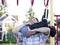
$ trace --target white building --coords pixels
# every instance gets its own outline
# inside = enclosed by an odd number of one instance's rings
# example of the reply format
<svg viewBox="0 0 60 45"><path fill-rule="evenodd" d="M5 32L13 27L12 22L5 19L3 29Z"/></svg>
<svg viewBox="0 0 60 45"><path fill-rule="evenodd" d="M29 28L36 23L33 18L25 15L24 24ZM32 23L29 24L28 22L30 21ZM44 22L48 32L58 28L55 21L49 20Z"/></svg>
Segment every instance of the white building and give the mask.
<svg viewBox="0 0 60 45"><path fill-rule="evenodd" d="M0 19L0 41L3 41L4 32L6 34L8 30L9 27L13 28L17 26L16 24L18 23L17 19L12 16L12 15L5 14L1 16Z"/></svg>

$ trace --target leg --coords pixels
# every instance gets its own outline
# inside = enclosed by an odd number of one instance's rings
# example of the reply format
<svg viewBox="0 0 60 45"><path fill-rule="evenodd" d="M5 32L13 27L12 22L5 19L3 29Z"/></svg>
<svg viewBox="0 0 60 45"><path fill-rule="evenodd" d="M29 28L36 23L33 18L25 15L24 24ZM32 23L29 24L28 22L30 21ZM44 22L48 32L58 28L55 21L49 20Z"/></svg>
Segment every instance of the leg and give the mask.
<svg viewBox="0 0 60 45"><path fill-rule="evenodd" d="M48 19L48 9L45 9L44 11L44 15L42 17L42 21L45 17L45 19Z"/></svg>

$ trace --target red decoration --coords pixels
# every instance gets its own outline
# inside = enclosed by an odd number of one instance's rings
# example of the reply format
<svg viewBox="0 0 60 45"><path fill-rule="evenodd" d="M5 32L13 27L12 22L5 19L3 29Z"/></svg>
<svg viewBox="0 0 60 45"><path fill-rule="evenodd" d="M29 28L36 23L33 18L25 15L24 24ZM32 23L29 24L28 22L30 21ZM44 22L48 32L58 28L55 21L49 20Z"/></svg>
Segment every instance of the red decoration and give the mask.
<svg viewBox="0 0 60 45"><path fill-rule="evenodd" d="M34 1L34 0L31 0L31 4L33 7Z"/></svg>
<svg viewBox="0 0 60 45"><path fill-rule="evenodd" d="M44 0L44 4L46 8L47 7L49 2L49 0ZM46 3L46 1L47 1L47 2Z"/></svg>
<svg viewBox="0 0 60 45"><path fill-rule="evenodd" d="M4 6L5 1L6 0L1 0L1 1Z"/></svg>
<svg viewBox="0 0 60 45"><path fill-rule="evenodd" d="M17 7L18 5L19 0L17 0Z"/></svg>

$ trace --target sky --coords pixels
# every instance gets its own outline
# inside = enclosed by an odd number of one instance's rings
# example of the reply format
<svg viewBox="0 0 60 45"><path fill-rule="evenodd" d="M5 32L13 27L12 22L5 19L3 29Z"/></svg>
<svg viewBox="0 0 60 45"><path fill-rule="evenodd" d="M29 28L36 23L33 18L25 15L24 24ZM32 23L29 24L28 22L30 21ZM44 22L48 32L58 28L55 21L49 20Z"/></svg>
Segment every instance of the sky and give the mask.
<svg viewBox="0 0 60 45"><path fill-rule="evenodd" d="M31 7L31 3L30 0L19 0L19 5L17 6L16 4L16 0L6 0L7 4L7 9L9 14L14 15L18 15L19 19L20 24L21 23L25 20L27 20L27 19L25 15L29 14L27 13L30 7ZM45 8L44 4L44 0L34 0L34 4L32 8L33 8L33 10L35 13L35 17L37 17L40 21L43 14ZM56 14L57 15L58 14L59 16L60 12L60 7L59 3L60 5L60 0L53 0L53 7L54 11L53 9L55 15ZM1 3L1 0L0 1Z"/></svg>

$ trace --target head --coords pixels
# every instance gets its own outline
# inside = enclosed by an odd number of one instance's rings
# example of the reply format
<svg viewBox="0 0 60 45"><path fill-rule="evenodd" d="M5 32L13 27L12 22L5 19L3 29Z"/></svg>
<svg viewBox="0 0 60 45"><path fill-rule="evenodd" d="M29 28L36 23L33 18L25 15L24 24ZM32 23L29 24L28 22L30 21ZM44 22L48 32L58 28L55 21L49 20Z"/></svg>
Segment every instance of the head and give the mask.
<svg viewBox="0 0 60 45"><path fill-rule="evenodd" d="M56 30L54 26L49 26L50 30L50 36L53 37L55 36L56 32Z"/></svg>
<svg viewBox="0 0 60 45"><path fill-rule="evenodd" d="M33 24L39 22L37 18L33 17L31 20L31 24Z"/></svg>

